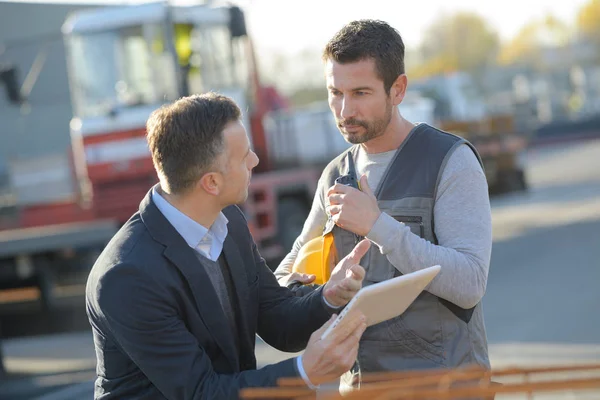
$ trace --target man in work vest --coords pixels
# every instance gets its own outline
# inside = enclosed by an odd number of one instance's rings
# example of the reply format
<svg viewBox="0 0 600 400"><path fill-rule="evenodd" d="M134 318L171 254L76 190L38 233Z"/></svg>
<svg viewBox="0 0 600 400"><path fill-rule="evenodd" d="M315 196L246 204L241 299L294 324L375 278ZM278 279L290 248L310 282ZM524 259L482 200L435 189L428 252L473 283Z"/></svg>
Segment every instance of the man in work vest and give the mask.
<svg viewBox="0 0 600 400"><path fill-rule="evenodd" d="M404 64L404 44L397 31L383 21L361 20L347 24L327 44L323 53L329 104L342 135L353 146L329 163L322 174L309 216L291 251L278 267L276 274L281 285L294 281L310 283L315 277L291 272L302 245L315 238L332 233L337 257L344 257L363 236L375 244L362 260L366 270L364 286L439 264L443 269L428 287L400 317L367 328L361 339L357 362L352 370L354 383L362 372L452 367L474 364L489 368L488 349L481 302L486 288L492 246L491 217L487 183L477 151L465 140L423 123L416 124L403 118L398 109L408 87Z"/></svg>

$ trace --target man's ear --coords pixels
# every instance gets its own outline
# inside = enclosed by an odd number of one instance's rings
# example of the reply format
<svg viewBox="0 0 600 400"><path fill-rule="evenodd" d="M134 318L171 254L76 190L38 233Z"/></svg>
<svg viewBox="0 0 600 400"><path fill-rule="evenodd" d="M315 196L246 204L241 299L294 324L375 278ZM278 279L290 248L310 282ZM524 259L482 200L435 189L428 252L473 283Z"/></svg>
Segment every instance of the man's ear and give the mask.
<svg viewBox="0 0 600 400"><path fill-rule="evenodd" d="M223 185L223 181L221 173L216 172L208 172L203 175L197 183L197 187L198 186L207 193L215 196L219 195Z"/></svg>
<svg viewBox="0 0 600 400"><path fill-rule="evenodd" d="M407 85L407 78L406 74L401 74L393 83L390 89L390 93L392 104L396 106L401 103L406 93Z"/></svg>

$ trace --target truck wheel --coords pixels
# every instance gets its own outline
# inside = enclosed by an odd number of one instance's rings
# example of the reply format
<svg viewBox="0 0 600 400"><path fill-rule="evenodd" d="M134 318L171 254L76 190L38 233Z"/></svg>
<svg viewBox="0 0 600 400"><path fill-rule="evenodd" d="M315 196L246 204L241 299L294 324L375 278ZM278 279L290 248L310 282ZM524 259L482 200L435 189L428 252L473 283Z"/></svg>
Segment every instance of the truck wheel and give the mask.
<svg viewBox="0 0 600 400"><path fill-rule="evenodd" d="M7 373L4 364L4 359L3 352L1 347L2 345L0 340L0 382L5 377Z"/></svg>
<svg viewBox="0 0 600 400"><path fill-rule="evenodd" d="M507 171L502 171L498 173L497 178L495 185L490 186L490 193L499 194L509 193L523 191L527 190L527 184L525 174L523 170L511 170Z"/></svg>
<svg viewBox="0 0 600 400"><path fill-rule="evenodd" d="M504 182L506 192L512 192L525 191L527 188L524 171L520 170L513 170L506 174Z"/></svg>
<svg viewBox="0 0 600 400"><path fill-rule="evenodd" d="M46 311L50 311L54 308L55 304L54 287L54 280L50 272L42 271L44 272L39 272L37 279L37 285L40 292L40 297L42 308Z"/></svg>
<svg viewBox="0 0 600 400"><path fill-rule="evenodd" d="M519 189L517 190L523 191L527 191L528 187L526 176L524 171L523 170L519 170L518 173Z"/></svg>
<svg viewBox="0 0 600 400"><path fill-rule="evenodd" d="M4 363L4 356L2 346L2 336L1 325L0 328L0 382L5 375L6 375L6 371Z"/></svg>
<svg viewBox="0 0 600 400"><path fill-rule="evenodd" d="M310 210L309 209L305 202L297 198L287 197L281 199L278 208L278 232L279 242L284 249L286 255L291 249L296 239L300 234L306 219Z"/></svg>

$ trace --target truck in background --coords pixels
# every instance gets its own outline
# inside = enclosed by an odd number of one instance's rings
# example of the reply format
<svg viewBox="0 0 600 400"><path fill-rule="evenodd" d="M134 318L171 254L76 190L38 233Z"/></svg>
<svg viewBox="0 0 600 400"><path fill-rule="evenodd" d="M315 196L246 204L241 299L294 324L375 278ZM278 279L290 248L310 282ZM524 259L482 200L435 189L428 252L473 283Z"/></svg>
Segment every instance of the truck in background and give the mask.
<svg viewBox="0 0 600 400"><path fill-rule="evenodd" d="M523 190L527 190L527 185L523 155L528 146L528 138L524 132L518 132L514 125L514 118L510 115L494 115L474 120L453 120L436 118L434 99L424 96L418 91L408 91L403 101L399 106L402 115L411 122L426 122L443 130L465 138L476 147L482 159L490 194L497 194Z"/></svg>
<svg viewBox="0 0 600 400"><path fill-rule="evenodd" d="M71 150L69 154L10 161L9 168L10 191L3 194L0 204L0 288L38 287L44 307L52 307L56 284L73 277L81 278L116 231L137 209L142 198L157 180L145 139L145 122L152 111L164 103L192 93L216 91L233 97L244 112L244 119L254 150L262 160L255 171L243 209L262 255L269 260L281 258L300 232L311 203L318 178L325 163L348 146L339 134L328 109L320 107L276 112L286 105L275 89L261 84L251 39L247 33L243 11L237 7L214 7L209 4L184 6L154 3L126 6L111 6L73 12L63 25L71 97L74 113L70 124ZM15 107L23 104L16 98Z"/></svg>
<svg viewBox="0 0 600 400"><path fill-rule="evenodd" d="M55 284L67 277L84 275L112 235L137 209L140 201L157 180L145 139L145 122L151 112L162 104L188 94L213 90L233 97L244 112L244 119L254 150L261 160L253 175L247 200L243 207L253 236L263 256L272 261L271 268L290 249L307 216L318 179L325 164L349 146L340 135L326 103L318 103L299 109L289 109L275 88L262 86L250 35L247 31L243 11L237 7L214 7L209 5L168 6L165 2L124 6L111 6L74 12L63 25L70 90L74 114L70 124L71 150L67 156L47 157L13 162L10 167L12 192L3 194L0 204L0 288L34 285L39 288L43 305L51 308ZM399 107L405 117L414 122L427 122L464 135L477 146L484 160L490 183L494 178L503 153L515 154L518 149L509 147L505 135L481 138L475 134L483 132L480 126L450 125L450 121L435 121L433 100L411 93ZM73 269L82 273L73 275Z"/></svg>
<svg viewBox="0 0 600 400"><path fill-rule="evenodd" d="M525 133L519 132L515 129L513 116L509 115L496 115L485 117L479 120L469 121L458 121L442 120L439 124L440 129L459 135L470 141L477 149L482 159L490 194L497 194L527 190L527 181L524 162L524 153L528 146L528 137Z"/></svg>

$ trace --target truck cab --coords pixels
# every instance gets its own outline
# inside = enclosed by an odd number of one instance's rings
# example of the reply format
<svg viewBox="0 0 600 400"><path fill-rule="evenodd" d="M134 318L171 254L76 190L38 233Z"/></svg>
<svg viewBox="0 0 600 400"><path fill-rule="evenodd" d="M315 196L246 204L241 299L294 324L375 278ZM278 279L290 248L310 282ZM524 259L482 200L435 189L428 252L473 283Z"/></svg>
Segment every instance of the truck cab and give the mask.
<svg viewBox="0 0 600 400"><path fill-rule="evenodd" d="M215 91L231 96L244 111L250 104L249 73L247 62L247 38L242 13L237 7L181 6L168 6L162 2L129 7L110 7L85 11L72 15L62 26L67 48L70 83L75 115L70 124L76 171L82 200L90 202L97 218L115 218L122 223L128 219L148 190L157 180L145 138L145 123L151 112L163 104L189 94Z"/></svg>

